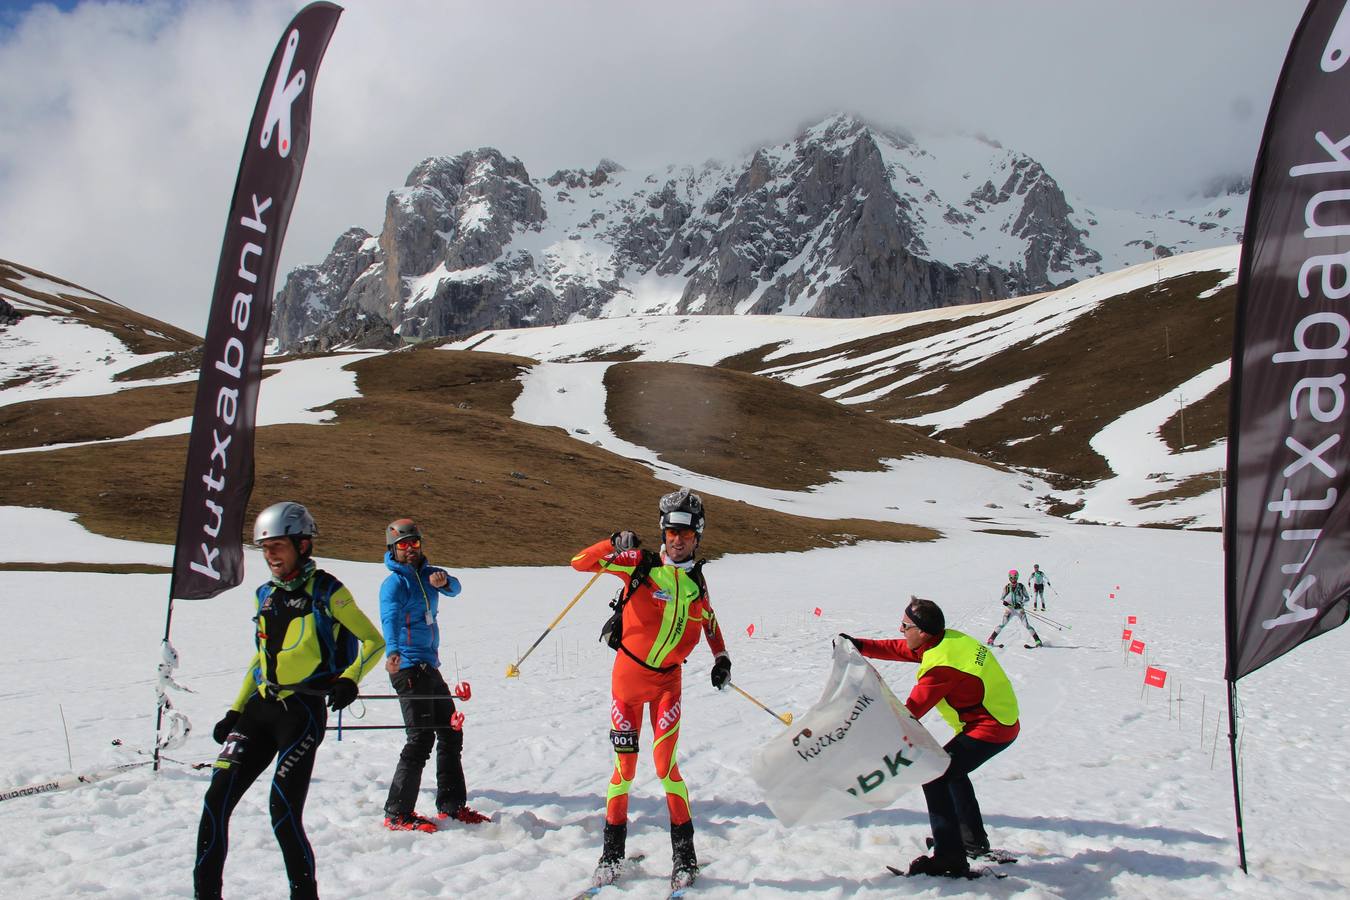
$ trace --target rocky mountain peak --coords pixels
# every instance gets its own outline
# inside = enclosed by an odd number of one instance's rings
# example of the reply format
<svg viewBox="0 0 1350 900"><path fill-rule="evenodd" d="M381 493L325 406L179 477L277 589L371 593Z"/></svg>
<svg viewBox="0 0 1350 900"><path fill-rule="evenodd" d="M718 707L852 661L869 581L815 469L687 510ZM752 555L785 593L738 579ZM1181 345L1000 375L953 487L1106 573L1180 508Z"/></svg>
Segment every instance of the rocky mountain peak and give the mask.
<svg viewBox="0 0 1350 900"><path fill-rule="evenodd" d="M1072 199L1038 161L983 136L916 136L840 112L808 125L784 143L764 145L739 160L634 172L603 158L594 169L562 169L541 180L532 179L521 161L490 147L421 161L388 197L379 238L357 229L343 234L325 262L292 271L278 296L272 334L279 347L325 349L354 341L419 340L497 328L639 313L780 314L850 317L923 309L1044 289L1144 259L1150 247L1186 250L1238 241L1243 216L1232 209L1246 198L1225 194L1222 206L1155 216L1115 211L1091 212Z"/></svg>

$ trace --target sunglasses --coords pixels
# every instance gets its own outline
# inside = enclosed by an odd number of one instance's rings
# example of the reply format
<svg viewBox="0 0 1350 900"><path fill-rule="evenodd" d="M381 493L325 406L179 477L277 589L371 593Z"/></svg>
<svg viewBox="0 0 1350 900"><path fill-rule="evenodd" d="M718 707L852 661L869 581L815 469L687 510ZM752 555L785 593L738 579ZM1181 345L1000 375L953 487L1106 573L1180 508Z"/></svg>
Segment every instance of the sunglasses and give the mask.
<svg viewBox="0 0 1350 900"><path fill-rule="evenodd" d="M420 550L422 543L421 538L410 538L397 541L395 545L398 549L405 550L416 549Z"/></svg>
<svg viewBox="0 0 1350 900"><path fill-rule="evenodd" d="M669 537L673 537L687 539L695 536L695 529L684 527L668 527L664 529L664 534Z"/></svg>
<svg viewBox="0 0 1350 900"><path fill-rule="evenodd" d="M907 624L902 622L900 627L901 627L902 632L907 632L910 630L916 629L920 626L913 624Z"/></svg>

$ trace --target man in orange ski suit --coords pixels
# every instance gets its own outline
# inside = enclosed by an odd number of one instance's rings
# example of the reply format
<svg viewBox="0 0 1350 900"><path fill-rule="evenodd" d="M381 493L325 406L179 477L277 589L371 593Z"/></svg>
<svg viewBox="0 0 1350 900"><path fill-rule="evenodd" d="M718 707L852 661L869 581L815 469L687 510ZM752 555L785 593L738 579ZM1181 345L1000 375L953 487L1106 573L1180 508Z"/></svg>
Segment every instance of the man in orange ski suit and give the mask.
<svg viewBox="0 0 1350 900"><path fill-rule="evenodd" d="M604 636L617 651L612 671L611 737L616 762L607 795L604 847L595 878L597 885L614 881L622 871L626 838L628 794L637 767L638 739L644 707L648 709L654 734L653 755L656 771L665 789L671 826L673 857L672 886L691 885L698 872L688 794L675 761L681 715L682 665L704 634L715 657L711 683L719 690L729 682L731 663L707 593L699 562L694 559L705 519L700 497L686 489L662 497L660 522L664 541L660 555L643 549L632 531L619 532L579 552L571 561L572 567L583 572L607 571L625 580L622 605Z"/></svg>

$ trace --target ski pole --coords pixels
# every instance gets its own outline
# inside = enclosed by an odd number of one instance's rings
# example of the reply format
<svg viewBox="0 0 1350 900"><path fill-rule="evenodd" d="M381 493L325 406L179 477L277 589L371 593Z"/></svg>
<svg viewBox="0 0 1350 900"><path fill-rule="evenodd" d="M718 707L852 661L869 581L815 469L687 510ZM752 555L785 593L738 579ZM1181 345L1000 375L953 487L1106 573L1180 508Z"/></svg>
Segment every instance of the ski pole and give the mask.
<svg viewBox="0 0 1350 900"><path fill-rule="evenodd" d="M792 713L778 714L745 691L737 685L731 682L727 682L728 686L732 688L756 705L776 718L786 725L790 725L793 720Z"/></svg>
<svg viewBox="0 0 1350 900"><path fill-rule="evenodd" d="M1030 610L1026 610L1027 614L1060 630L1071 630L1072 626L1057 622Z"/></svg>
<svg viewBox="0 0 1350 900"><path fill-rule="evenodd" d="M452 699L458 702L462 702L464 698L457 697L452 694L410 695L386 694L374 694L370 695L362 693L357 698L363 701L374 700L396 700L400 699L413 700L441 700Z"/></svg>
<svg viewBox="0 0 1350 900"><path fill-rule="evenodd" d="M510 678L519 677L519 667L530 654L545 638L558 623L570 610L603 573L603 569L596 572L577 594L548 626L540 636L520 658L513 664L508 665L506 677Z"/></svg>

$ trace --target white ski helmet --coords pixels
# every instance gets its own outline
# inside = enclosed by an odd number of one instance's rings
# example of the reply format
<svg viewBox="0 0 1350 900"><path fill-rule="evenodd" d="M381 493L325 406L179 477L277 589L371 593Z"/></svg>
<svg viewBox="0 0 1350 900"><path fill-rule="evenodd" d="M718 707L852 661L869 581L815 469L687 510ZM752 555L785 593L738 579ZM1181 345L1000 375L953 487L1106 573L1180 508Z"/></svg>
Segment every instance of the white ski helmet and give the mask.
<svg viewBox="0 0 1350 900"><path fill-rule="evenodd" d="M266 539L281 537L290 537L296 539L303 537L313 537L317 532L317 526L309 511L301 504L291 501L284 501L272 505L263 510L258 516L255 522L253 542L260 545Z"/></svg>

